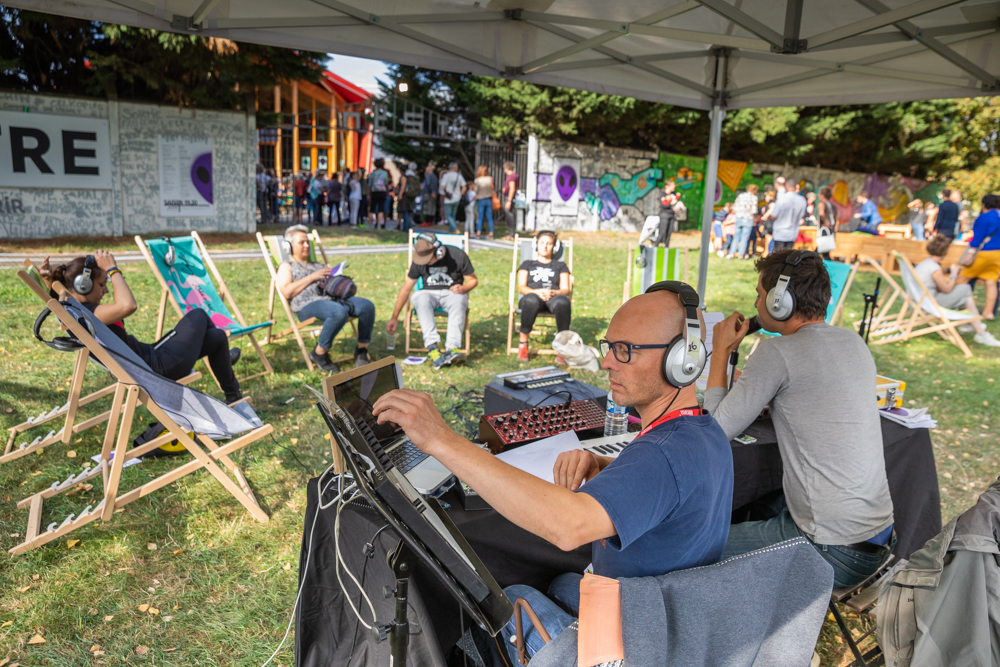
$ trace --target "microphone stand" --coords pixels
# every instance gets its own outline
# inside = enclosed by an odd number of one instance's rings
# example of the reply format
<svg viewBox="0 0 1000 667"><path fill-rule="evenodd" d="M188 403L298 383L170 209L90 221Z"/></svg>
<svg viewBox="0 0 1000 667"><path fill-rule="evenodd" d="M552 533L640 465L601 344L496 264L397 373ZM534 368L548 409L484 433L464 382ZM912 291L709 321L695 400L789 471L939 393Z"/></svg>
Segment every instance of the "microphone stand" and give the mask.
<svg viewBox="0 0 1000 667"><path fill-rule="evenodd" d="M859 332L867 344L869 339L870 329L871 323L874 318L875 312L878 306L878 299L880 292L881 276L878 276L873 294L864 293L865 304L865 308ZM872 307L869 313L869 306Z"/></svg>

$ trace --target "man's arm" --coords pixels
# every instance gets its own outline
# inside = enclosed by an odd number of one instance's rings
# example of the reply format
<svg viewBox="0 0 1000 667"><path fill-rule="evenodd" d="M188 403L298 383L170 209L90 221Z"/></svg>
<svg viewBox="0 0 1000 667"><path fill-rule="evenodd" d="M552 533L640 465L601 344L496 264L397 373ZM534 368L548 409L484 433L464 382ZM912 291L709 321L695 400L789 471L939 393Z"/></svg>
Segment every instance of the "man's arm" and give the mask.
<svg viewBox="0 0 1000 667"><path fill-rule="evenodd" d="M459 294L467 294L473 290L478 284L478 277L473 273L464 276L464 282L460 285L454 285L449 289L452 291Z"/></svg>
<svg viewBox="0 0 1000 667"><path fill-rule="evenodd" d="M416 283L416 279L410 278L408 275L397 296L396 302L391 316L386 323L386 331L391 334L395 332L398 325L398 318L406 303L413 288Z"/></svg>
<svg viewBox="0 0 1000 667"><path fill-rule="evenodd" d="M499 513L520 527L567 551L597 540L615 536L616 530L608 514L599 502L587 494L577 493L540 479L506 464L453 432L444 423L430 396L424 393L403 389L391 392L379 398L372 408L380 423L393 422L399 425L418 448L435 458L476 492Z"/></svg>

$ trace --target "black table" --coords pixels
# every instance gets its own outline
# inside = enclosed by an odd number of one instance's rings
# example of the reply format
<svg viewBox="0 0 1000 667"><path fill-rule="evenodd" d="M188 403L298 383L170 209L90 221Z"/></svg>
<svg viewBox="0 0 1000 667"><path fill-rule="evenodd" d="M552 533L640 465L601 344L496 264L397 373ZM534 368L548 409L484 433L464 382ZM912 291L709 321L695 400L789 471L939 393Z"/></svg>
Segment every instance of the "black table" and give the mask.
<svg viewBox="0 0 1000 667"><path fill-rule="evenodd" d="M334 507L320 513L316 522L309 566L305 568L310 529L316 515L317 483L310 480L300 568L301 600L296 620L296 667L388 665L389 643L376 644L347 603L334 570ZM527 584L544 591L552 579L563 572L582 571L591 561L590 546L566 552L517 527L492 510L465 512L452 491L443 497L450 515L500 585ZM928 430L911 430L883 418L882 431L888 481L893 502L897 537L896 556L904 558L941 530L940 502L935 464ZM433 576L417 567L411 578L409 599L411 630L408 666L445 665L445 655L460 637L459 608ZM382 587L394 581L384 555L398 542L392 531L383 531L377 536L373 558L367 558L361 550L384 524L373 510L354 502L341 513L341 554L349 570L362 581L381 624L391 620L395 601L382 597ZM746 430L758 441L751 445L732 443L735 475L733 506L735 516L740 507L781 488L782 465L772 425L759 421ZM346 574L342 573L343 583L366 622L371 622L371 612Z"/></svg>

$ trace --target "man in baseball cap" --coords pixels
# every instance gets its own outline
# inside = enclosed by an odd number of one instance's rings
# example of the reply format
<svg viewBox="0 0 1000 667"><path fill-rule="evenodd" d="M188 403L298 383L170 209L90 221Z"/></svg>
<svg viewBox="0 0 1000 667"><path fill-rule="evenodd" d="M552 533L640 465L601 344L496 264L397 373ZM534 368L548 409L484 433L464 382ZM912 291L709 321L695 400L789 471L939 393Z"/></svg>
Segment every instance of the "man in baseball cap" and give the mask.
<svg viewBox="0 0 1000 667"><path fill-rule="evenodd" d="M464 334L468 304L468 293L477 286L478 281L469 257L462 249L442 244L434 233L422 233L416 235L412 262L405 281L398 294L394 310L386 325L387 332L391 334L396 332L399 316L409 298L417 314L425 344L434 369L464 361L466 356L460 351ZM444 309L448 315L445 350L439 349L440 339L433 312L438 308ZM422 280L422 287L413 293L417 280Z"/></svg>

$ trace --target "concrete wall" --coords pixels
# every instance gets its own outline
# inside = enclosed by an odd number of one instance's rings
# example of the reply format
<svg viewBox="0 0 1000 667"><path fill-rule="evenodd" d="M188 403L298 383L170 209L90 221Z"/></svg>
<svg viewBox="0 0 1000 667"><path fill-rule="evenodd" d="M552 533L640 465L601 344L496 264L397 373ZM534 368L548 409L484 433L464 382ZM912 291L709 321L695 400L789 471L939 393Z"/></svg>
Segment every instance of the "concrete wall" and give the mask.
<svg viewBox="0 0 1000 667"><path fill-rule="evenodd" d="M0 110L109 119L111 141L112 190L12 187L0 187L0 238L48 238L62 236L124 236L191 231L252 232L255 228L255 124L253 115L224 111L180 110L176 107L137 103L0 92ZM215 215L211 217L160 217L158 201L159 187L157 137L162 134L212 138L213 144L213 192Z"/></svg>

